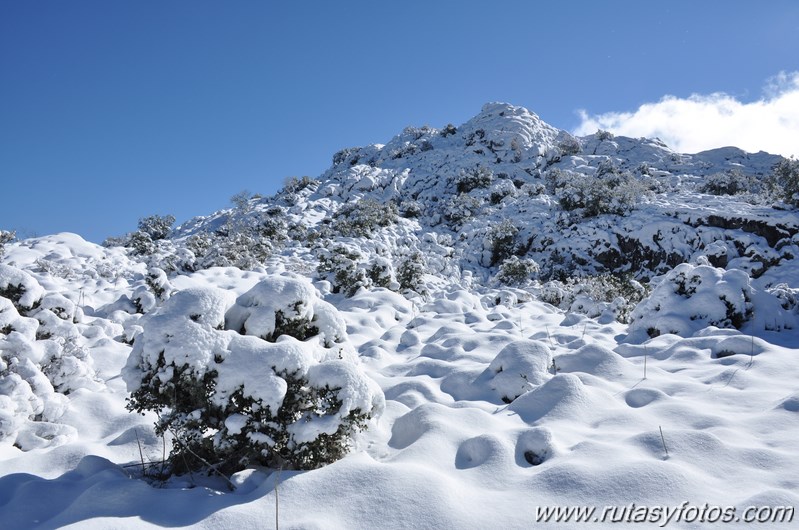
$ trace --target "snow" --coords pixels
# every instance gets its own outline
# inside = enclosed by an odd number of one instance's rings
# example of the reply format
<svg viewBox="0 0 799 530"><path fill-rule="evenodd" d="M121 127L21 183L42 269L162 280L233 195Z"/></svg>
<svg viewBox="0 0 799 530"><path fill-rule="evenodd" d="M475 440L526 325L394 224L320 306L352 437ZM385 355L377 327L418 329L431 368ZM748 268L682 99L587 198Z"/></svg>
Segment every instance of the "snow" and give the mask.
<svg viewBox="0 0 799 530"><path fill-rule="evenodd" d="M116 249L96 246L68 233L9 243L0 261L0 520L6 528L256 528L273 524L278 498L282 528L530 528L540 506L712 505L727 506L799 505L799 461L794 452L799 424L797 299L799 242L797 213L742 196L718 197L696 192L703 177L734 166L752 176L766 175L775 157L727 148L690 155L674 153L657 140L584 137L578 155L563 154L560 147L570 139L523 108L491 103L453 134L409 128L387 143L342 151L317 186L275 198L291 220L319 228L350 200L417 200L421 216L400 219L366 238L336 237L329 240L361 253L368 262L386 266L419 251L426 269L418 291L371 286L348 297L314 275L315 257L306 246L287 244L255 270L221 267L175 272ZM165 380L182 364L198 376L214 371L219 404L238 391L254 399L253 410L220 417L220 429L268 449L275 442L251 426L258 407L278 408L286 395L288 374L302 375L311 387L333 389L341 407L333 416L310 415L288 428L297 444L336 431L350 412L371 410L373 418L344 458L311 472L250 466L225 480L202 472L161 481L145 478L142 467L158 465L171 441L154 434L155 413L129 413L125 400L142 385L143 369ZM499 267L486 267L492 250L491 229L503 219L513 219L526 258L541 264L541 273L629 272L652 288L632 313L630 325L616 321L618 300L601 301L540 276L521 289L491 283ZM592 176L609 158L630 171L648 163L651 191L629 215L585 217L561 211L540 173L545 166ZM455 195L454 178L489 163L495 180L469 196L485 201L479 214L456 225L446 225L441 204ZM241 215L255 217L272 203L253 200L253 210L200 217L177 230L175 243ZM308 337L275 336L279 314L309 326ZM19 301L10 296L9 286L24 286Z"/></svg>

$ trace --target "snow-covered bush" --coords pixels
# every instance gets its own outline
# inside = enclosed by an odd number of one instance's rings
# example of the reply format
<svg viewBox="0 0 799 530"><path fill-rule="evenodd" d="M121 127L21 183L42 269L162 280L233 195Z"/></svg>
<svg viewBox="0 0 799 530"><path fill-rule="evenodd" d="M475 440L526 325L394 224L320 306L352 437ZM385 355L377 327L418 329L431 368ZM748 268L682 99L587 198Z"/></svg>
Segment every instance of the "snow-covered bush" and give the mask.
<svg viewBox="0 0 799 530"><path fill-rule="evenodd" d="M364 266L365 259L356 249L351 249L344 245L333 245L327 248L321 247L317 251L319 263L317 269L321 278L330 282L334 293L342 292L348 296L352 296L362 287L367 288L371 283Z"/></svg>
<svg viewBox="0 0 799 530"><path fill-rule="evenodd" d="M458 193L468 193L476 189L485 188L489 187L493 181L494 177L493 172L488 168L484 166L480 166L476 168L468 171L462 170L457 176L452 179Z"/></svg>
<svg viewBox="0 0 799 530"><path fill-rule="evenodd" d="M510 403L518 397L546 381L549 377L548 370L552 362L552 355L548 346L540 341L528 340L519 340L511 343L504 347L492 361L486 371L490 377L490 386L501 400L506 403Z"/></svg>
<svg viewBox="0 0 799 530"><path fill-rule="evenodd" d="M159 216L161 215L152 215L140 219L138 223L138 231L147 235L154 241L155 241L167 238L176 219L171 215Z"/></svg>
<svg viewBox="0 0 799 530"><path fill-rule="evenodd" d="M466 193L460 193L442 202L442 216L454 227L458 227L466 221L474 217L479 211L483 203L481 199L470 195Z"/></svg>
<svg viewBox="0 0 799 530"><path fill-rule="evenodd" d="M392 261L385 256L375 254L368 260L356 247L342 243L328 243L315 249L318 260L317 271L319 278L330 282L333 293L342 293L349 297L353 296L360 288L370 289L375 287L379 287L397 290L402 288L402 282L397 278Z"/></svg>
<svg viewBox="0 0 799 530"><path fill-rule="evenodd" d="M211 236L211 244L200 260L199 268L208 268L216 266L231 266L246 270L250 270L262 265L272 255L273 247L270 241L251 229L243 227L232 227Z"/></svg>
<svg viewBox="0 0 799 530"><path fill-rule="evenodd" d="M170 215L163 216L157 215L153 215L139 219L137 230L120 239L114 238L109 238L106 242L106 246L121 244L131 249L134 255L140 255L144 256L153 254L157 248L157 242L166 239L170 232L175 221L174 216Z"/></svg>
<svg viewBox="0 0 799 530"><path fill-rule="evenodd" d="M587 175L570 171L552 170L547 172L546 179L554 195L558 200L562 208L567 211L577 210L584 217L592 217L604 214L624 215L639 205L646 191L643 185L629 172L622 172L614 167L601 164L595 176Z"/></svg>
<svg viewBox="0 0 799 530"><path fill-rule="evenodd" d="M415 200L408 199L401 202L398 209L401 216L405 218L419 218L423 214L424 210L424 206L419 202Z"/></svg>
<svg viewBox="0 0 799 530"><path fill-rule="evenodd" d="M0 258L4 254L5 250L5 244L6 244L14 240L16 236L14 231L10 231L0 230Z"/></svg>
<svg viewBox="0 0 799 530"><path fill-rule="evenodd" d="M778 185L782 187L785 200L789 203L795 206L799 206L799 160L792 158L788 159L784 159L774 167L773 175L776 180Z"/></svg>
<svg viewBox="0 0 799 530"><path fill-rule="evenodd" d="M402 259L397 267L396 276L401 291L413 291L424 295L426 291L423 278L428 269L427 263L422 253L417 251Z"/></svg>
<svg viewBox="0 0 799 530"><path fill-rule="evenodd" d="M566 156L579 154L582 149L582 147L579 140L573 136L565 132L559 139L556 146L561 156Z"/></svg>
<svg viewBox="0 0 799 530"><path fill-rule="evenodd" d="M366 270L366 274L370 281L372 286L386 288L396 288L396 280L394 274L394 269L391 261L385 257L377 256L372 261L368 268Z"/></svg>
<svg viewBox="0 0 799 530"><path fill-rule="evenodd" d="M745 174L739 170L734 170L708 175L700 189L701 192L716 195L733 195L745 193L756 193L759 189L759 182L753 177Z"/></svg>
<svg viewBox="0 0 799 530"><path fill-rule="evenodd" d="M0 264L0 296L9 299L20 312L24 313L38 306L45 291L37 281L28 273L20 269L4 264Z"/></svg>
<svg viewBox="0 0 799 530"><path fill-rule="evenodd" d="M294 176L286 179L281 193L288 194L296 194L308 188L312 188L314 189L319 186L320 181L312 178L308 176L304 176L300 178Z"/></svg>
<svg viewBox="0 0 799 530"><path fill-rule="evenodd" d="M517 196L518 192L516 187L512 181L508 179L501 179L494 183L489 190L489 200L492 205L497 205L499 204L508 197L513 198Z"/></svg>
<svg viewBox="0 0 799 530"><path fill-rule="evenodd" d="M495 280L501 284L511 286L522 286L532 280L533 276L539 272L540 268L537 262L531 259L522 259L517 256L512 256L502 262L496 275Z"/></svg>
<svg viewBox="0 0 799 530"><path fill-rule="evenodd" d="M640 303L631 314L630 335L633 340L669 333L689 337L699 330L708 326L742 329L746 327L749 331L778 330L794 327L794 317L782 307L781 300L772 294L754 288L748 275L739 269L726 270L706 265L695 265L684 263L676 267L666 275L649 296Z"/></svg>
<svg viewBox="0 0 799 530"><path fill-rule="evenodd" d="M79 388L97 389L100 385L96 382L91 358L81 344L82 336L72 319L80 319L81 313L72 302L59 293L46 292L35 279L24 271L5 265L0 265L0 326L0 439L10 439L24 451L59 442L59 437L70 429L54 424L66 410L66 395Z"/></svg>
<svg viewBox="0 0 799 530"><path fill-rule="evenodd" d="M332 227L334 234L349 237L369 237L380 228L389 226L397 222L398 214L397 207L393 202L383 203L370 199L365 199L358 202L345 204L337 211Z"/></svg>
<svg viewBox="0 0 799 530"><path fill-rule="evenodd" d="M158 413L157 432L172 432L174 440L170 459L174 473L210 465L227 474L251 465L312 469L339 459L350 449L352 436L365 427L368 420L382 411L384 398L379 388L359 370L353 348L348 342L345 325L333 306L323 301L308 281L275 275L264 280L234 301L228 292L209 288L186 289L175 294L157 311L141 319L143 330L137 337L123 374L131 394L129 410L141 412L149 409Z"/></svg>
<svg viewBox="0 0 799 530"><path fill-rule="evenodd" d="M649 293L649 287L643 285L629 276L625 275L602 274L596 276L568 278L564 281L553 280L542 285L538 293L539 299L573 313L583 314L592 318L596 318L606 314L612 315L613 319L623 323L629 323L631 313L635 308Z"/></svg>
<svg viewBox="0 0 799 530"><path fill-rule="evenodd" d="M143 279L134 289L130 300L135 308L135 312L142 314L149 312L155 308L158 304L168 299L174 289L168 279L165 271L156 267L151 267Z"/></svg>
<svg viewBox="0 0 799 530"><path fill-rule="evenodd" d="M515 250L515 239L520 229L509 219L505 219L498 224L493 226L489 229L484 242L486 248L490 249L490 258L487 265L494 266L505 261L512 256Z"/></svg>

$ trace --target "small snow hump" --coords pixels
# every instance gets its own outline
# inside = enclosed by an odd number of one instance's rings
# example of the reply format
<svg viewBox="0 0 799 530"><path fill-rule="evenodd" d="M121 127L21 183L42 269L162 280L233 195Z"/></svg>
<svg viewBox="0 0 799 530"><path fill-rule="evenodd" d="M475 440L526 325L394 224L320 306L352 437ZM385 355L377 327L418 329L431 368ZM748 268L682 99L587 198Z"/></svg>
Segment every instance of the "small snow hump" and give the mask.
<svg viewBox="0 0 799 530"><path fill-rule="evenodd" d="M548 346L540 341L530 340L520 340L511 343L504 347L489 365L487 372L491 377L489 384L499 398L506 403L510 403L521 395L543 383L549 378L548 369L552 361L552 355Z"/></svg>

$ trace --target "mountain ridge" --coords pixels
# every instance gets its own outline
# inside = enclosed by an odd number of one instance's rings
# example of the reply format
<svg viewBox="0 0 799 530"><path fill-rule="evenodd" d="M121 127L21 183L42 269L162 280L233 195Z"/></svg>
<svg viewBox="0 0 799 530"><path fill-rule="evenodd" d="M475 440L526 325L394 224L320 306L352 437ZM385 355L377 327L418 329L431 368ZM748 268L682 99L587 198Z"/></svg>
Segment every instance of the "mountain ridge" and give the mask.
<svg viewBox="0 0 799 530"><path fill-rule="evenodd" d="M449 125L441 129L408 127L385 144L343 149L334 155L332 167L300 187L297 180L270 198L250 198L245 206L190 220L176 229L172 238L184 241L198 234L218 232L227 223L249 226L272 222L303 225L302 233L326 241L339 237L328 230L345 205L378 203L395 205L399 214L392 228L375 230L375 240L346 241L372 256L376 240L396 249L400 241L413 252L432 253L423 243L430 232L447 240L458 267L487 281L503 261L512 255L536 261L545 280L565 275L630 274L646 280L682 262L698 258L711 240L723 240L731 261L739 256L743 243L733 243L742 232L762 237L764 249L771 249L797 232L795 216L765 189L772 169L783 157L762 152L750 153L728 147L692 154L678 154L656 139L617 137L603 131L579 138L549 125L527 109L503 103L489 103L477 115L458 127ZM705 188L707 179L733 179L736 194L721 195ZM497 256L490 247L501 237L513 240ZM503 224L512 235L492 234L492 228ZM770 261L762 259L747 270L765 267ZM308 257L301 244L291 248ZM659 222L659 230L644 229Z"/></svg>

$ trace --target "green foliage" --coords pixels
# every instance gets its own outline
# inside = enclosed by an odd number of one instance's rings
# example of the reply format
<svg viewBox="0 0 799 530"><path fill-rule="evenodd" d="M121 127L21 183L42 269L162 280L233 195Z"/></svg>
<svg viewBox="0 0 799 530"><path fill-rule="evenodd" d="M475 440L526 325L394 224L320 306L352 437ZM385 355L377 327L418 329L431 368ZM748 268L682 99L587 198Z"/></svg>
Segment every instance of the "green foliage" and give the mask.
<svg viewBox="0 0 799 530"><path fill-rule="evenodd" d="M0 230L0 258L4 254L5 250L5 244L13 241L16 237L15 231L10 231Z"/></svg>
<svg viewBox="0 0 799 530"><path fill-rule="evenodd" d="M547 173L546 179L551 190L558 199L562 208L567 211L573 211L578 210L585 218L605 214L624 215L632 210L639 204L646 193L644 186L629 172L623 172L611 165L600 165L595 176L580 174L568 171L552 170Z"/></svg>
<svg viewBox="0 0 799 530"><path fill-rule="evenodd" d="M296 194L306 189L311 188L315 189L319 185L320 181L307 176L299 177L293 176L286 179L282 192L286 194Z"/></svg>
<svg viewBox="0 0 799 530"><path fill-rule="evenodd" d="M773 176L782 189L785 200L794 206L799 206L799 160L791 158L789 159L784 159L774 167Z"/></svg>
<svg viewBox="0 0 799 530"><path fill-rule="evenodd" d="M443 202L442 207L442 214L445 220L456 228L475 216L479 212L482 205L483 201L466 193L460 193Z"/></svg>
<svg viewBox="0 0 799 530"><path fill-rule="evenodd" d="M383 203L370 199L365 199L360 201L343 205L338 211L332 224L332 229L335 234L347 237L371 237L376 230L395 224L398 217L397 205L392 202Z"/></svg>
<svg viewBox="0 0 799 530"><path fill-rule="evenodd" d="M191 315L196 304L188 303L195 294L183 292L175 295L189 297L172 305L167 302L152 319L143 321L143 332L137 338L124 375L129 386L134 383L127 407L132 412L152 411L157 414L156 433L172 435L173 445L169 458L169 473L179 474L212 467L215 471L228 475L249 466L295 469L313 469L340 459L350 450L352 435L364 428L374 411L375 401L371 397L372 408L365 410L342 403L343 396L358 393L368 396L366 376L344 366L349 363L341 358L343 343L330 344L320 334L316 313L309 316L299 307L311 304L319 311L335 311L320 307L321 300L297 300L294 309L276 310L274 331L266 337L242 337L235 334L228 319L223 322L208 321L209 315ZM248 381L239 354L248 359L257 353L267 360L287 357L283 368L260 366ZM203 352L190 362L169 350L168 341L193 344ZM346 382L348 389L319 381L330 380L313 369L326 367L327 373L344 374L356 380ZM228 345L221 349L206 340L213 335ZM270 397L263 385L275 385L279 398ZM262 302L268 305L274 294L262 291ZM244 380L230 385L230 376ZM318 428L303 429L310 422ZM291 356L304 355L306 360L295 359ZM273 342L268 347L259 340ZM328 327L331 321L324 317Z"/></svg>
<svg viewBox="0 0 799 530"><path fill-rule="evenodd" d="M495 278L500 284L511 286L522 286L529 282L540 269L538 263L531 259L521 259L517 256L511 256L503 261Z"/></svg>
<svg viewBox="0 0 799 530"><path fill-rule="evenodd" d="M539 298L543 301L570 311L585 314L593 318L598 316L604 311L610 311L618 322L629 323L631 313L640 302L650 294L651 288L638 282L630 275L601 274L587 277L571 277L561 281L556 280L548 282L542 287Z"/></svg>
<svg viewBox="0 0 799 530"><path fill-rule="evenodd" d="M356 251L350 250L344 246L340 245L327 249L320 249L318 257L319 262L317 271L331 282L333 293L343 292L347 296L352 296L362 287L369 287L370 281L365 270L361 265L364 260L362 255Z"/></svg>
<svg viewBox="0 0 799 530"><path fill-rule="evenodd" d="M36 308L38 304L33 307L27 307L20 304L21 300L23 296L27 291L26 287L21 283L19 284L8 283L5 287L0 286L0 296L11 301L14 306L21 314L25 315L29 311Z"/></svg>
<svg viewBox="0 0 799 530"><path fill-rule="evenodd" d="M582 149L580 142L573 136L569 135L565 135L558 141L556 146L562 156L566 156L575 155L580 153Z"/></svg>
<svg viewBox="0 0 799 530"><path fill-rule="evenodd" d="M417 251L412 254L401 261L397 267L396 276L400 286L400 291L414 291L421 294L424 289L423 276L427 269L427 265L423 255Z"/></svg>
<svg viewBox="0 0 799 530"><path fill-rule="evenodd" d="M335 415L343 404L336 393L341 388L313 387L305 377L281 371L275 374L286 382L286 394L280 407L274 411L249 395L240 387L222 404L215 400L217 377L216 371L209 371L199 378L192 374L189 365L175 366L174 362L169 367L173 376L165 381L154 372L145 375L140 388L132 393L127 406L129 410L137 412L154 411L158 413L156 434L172 433L174 440L169 458L172 474L183 474L212 464L220 472L228 475L252 465L259 465L307 470L317 468L341 459L350 449L349 441L355 433L365 428L370 415L356 409L348 414L333 433L323 433L312 440L295 443L288 428L292 425L315 418ZM225 419L235 415L247 416L246 424L239 432L232 432L225 424ZM224 436L210 436L213 431Z"/></svg>
<svg viewBox="0 0 799 530"><path fill-rule="evenodd" d="M366 269L366 274L370 281L372 286L384 288L389 288L394 280L393 277L393 269L390 262L386 259L378 258Z"/></svg>
<svg viewBox="0 0 799 530"><path fill-rule="evenodd" d="M499 225L495 225L490 228L487 238L491 251L490 266L494 266L508 259L514 254L515 248L515 239L520 229L515 226L511 220L505 219Z"/></svg>
<svg viewBox="0 0 799 530"><path fill-rule="evenodd" d="M171 215L162 216L158 215L153 215L139 219L138 224L138 231L149 236L151 240L155 241L167 238L175 221L175 217Z"/></svg>
<svg viewBox="0 0 799 530"><path fill-rule="evenodd" d="M739 170L735 169L724 172L713 174L708 176L700 189L701 192L716 195L736 195L746 193L757 193L760 189L758 180L751 176L745 174Z"/></svg>
<svg viewBox="0 0 799 530"><path fill-rule="evenodd" d="M494 176L492 172L488 167L480 166L470 171L463 171L457 176L453 180L458 193L468 193L476 189L483 188L487 188L493 182Z"/></svg>

